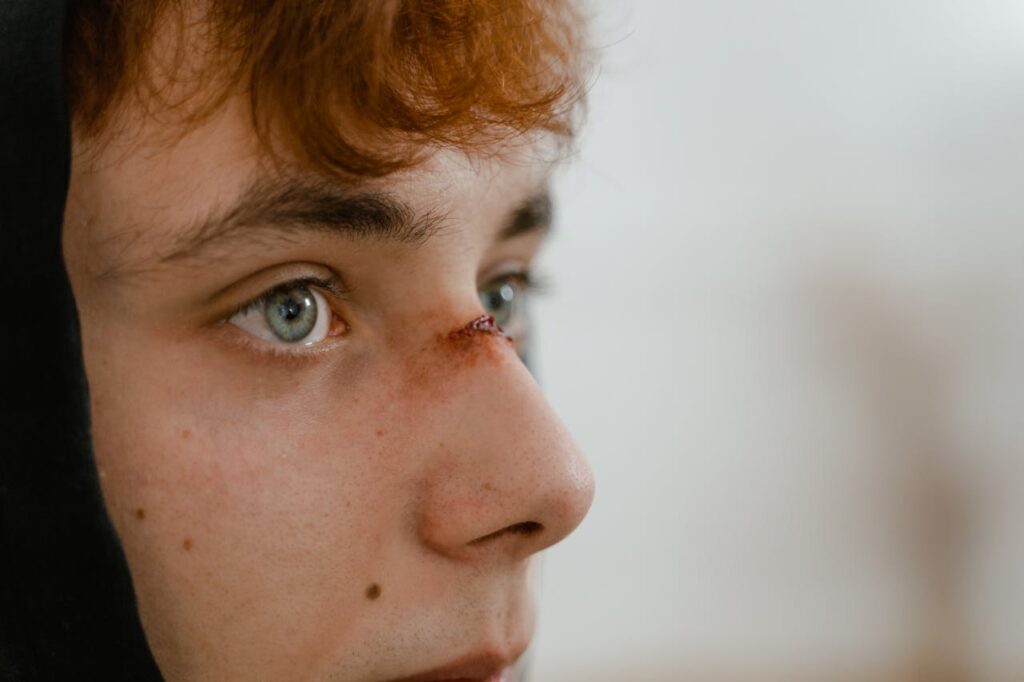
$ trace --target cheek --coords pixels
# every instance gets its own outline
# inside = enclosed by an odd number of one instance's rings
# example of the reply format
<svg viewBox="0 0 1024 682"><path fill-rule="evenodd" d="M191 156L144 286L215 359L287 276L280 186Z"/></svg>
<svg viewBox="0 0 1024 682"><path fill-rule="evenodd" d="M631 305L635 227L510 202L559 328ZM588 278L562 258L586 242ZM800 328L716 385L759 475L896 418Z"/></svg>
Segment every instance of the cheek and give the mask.
<svg viewBox="0 0 1024 682"><path fill-rule="evenodd" d="M296 370L259 366L234 353L104 331L102 344L86 344L86 364L93 401L93 439L107 506L125 549L147 637L161 667L187 679L189 672L240 669L287 647L289 668L280 678L307 678L303 671L335 651L356 649L387 622L407 625L409 614L388 611L404 601L406 608L427 600L445 585L435 563L425 564L416 528L418 506L434 480L444 479L468 451L461 431L484 428L465 424L464 395L505 363L517 362L506 338L481 324L441 326L450 329L404 346L389 345L372 359ZM373 584L384 584L385 597L374 599L366 593Z"/></svg>
<svg viewBox="0 0 1024 682"><path fill-rule="evenodd" d="M481 318L451 331L433 335L425 346L396 355L405 359L301 370L259 367L227 352L198 350L191 346L123 339L107 331L104 344L86 344L86 363L93 403L93 440L107 507L131 557L137 546L140 563L152 556L171 563L213 556L217 561L241 563L260 556L255 569L278 570L282 562L315 564L337 544L353 559L373 546L386 529L402 527L422 476L442 459L445 444L425 441L421 435L441 431L432 421L451 419L444 407L464 388L463 377L483 367L514 362L508 340Z"/></svg>
<svg viewBox="0 0 1024 682"><path fill-rule="evenodd" d="M257 379L258 371L220 373L214 365L164 354L159 360L119 353L116 363L87 357L93 401L93 439L107 506L126 551L146 629L155 650L166 649L165 660L179 646L193 652L197 636L221 647L240 642L264 642L271 636L295 643L294 652L316 660L319 632L336 645L347 624L370 606L364 590L381 575L379 567L400 550L403 504L413 494L414 478L399 462L404 447L395 440L397 414L367 385L350 392L328 377L272 388Z"/></svg>

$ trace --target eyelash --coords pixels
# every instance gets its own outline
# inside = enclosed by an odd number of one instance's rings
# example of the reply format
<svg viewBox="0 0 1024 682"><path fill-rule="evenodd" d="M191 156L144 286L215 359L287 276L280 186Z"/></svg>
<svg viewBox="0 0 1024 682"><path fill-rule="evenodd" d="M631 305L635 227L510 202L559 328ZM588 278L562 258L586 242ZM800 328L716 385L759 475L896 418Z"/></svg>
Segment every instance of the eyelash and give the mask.
<svg viewBox="0 0 1024 682"><path fill-rule="evenodd" d="M492 286L499 282L509 280L514 281L528 294L532 296L548 294L550 290L550 280L546 275L537 273L532 270L511 271L492 277L481 284L480 289L482 290Z"/></svg>
<svg viewBox="0 0 1024 682"><path fill-rule="evenodd" d="M267 304L276 294L298 287L316 288L327 292L336 297L341 297L351 292L347 289L343 288L338 280L333 278L302 277L279 284L265 291L261 294L237 307L224 318L225 322L236 315L250 312L256 308Z"/></svg>

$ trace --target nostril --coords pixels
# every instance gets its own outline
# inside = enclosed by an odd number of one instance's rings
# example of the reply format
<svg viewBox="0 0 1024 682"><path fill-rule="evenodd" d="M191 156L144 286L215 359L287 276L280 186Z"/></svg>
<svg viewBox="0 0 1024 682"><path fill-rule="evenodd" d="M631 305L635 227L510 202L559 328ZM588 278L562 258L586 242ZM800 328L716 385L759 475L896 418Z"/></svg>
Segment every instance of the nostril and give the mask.
<svg viewBox="0 0 1024 682"><path fill-rule="evenodd" d="M470 544L475 545L483 544L502 536L509 534L513 535L530 536L534 536L540 534L545 527L540 523L532 521L528 521L511 525L497 531L473 540Z"/></svg>
<svg viewBox="0 0 1024 682"><path fill-rule="evenodd" d="M505 529L505 533L509 533L525 535L534 535L540 533L543 529L543 525L537 522L529 521L527 522L515 524Z"/></svg>

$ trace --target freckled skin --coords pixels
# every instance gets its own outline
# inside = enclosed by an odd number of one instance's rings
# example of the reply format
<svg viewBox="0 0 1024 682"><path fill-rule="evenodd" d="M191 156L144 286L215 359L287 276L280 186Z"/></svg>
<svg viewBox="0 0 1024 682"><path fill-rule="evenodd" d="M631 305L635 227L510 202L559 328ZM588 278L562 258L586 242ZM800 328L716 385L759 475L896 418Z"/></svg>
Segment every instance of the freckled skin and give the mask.
<svg viewBox="0 0 1024 682"><path fill-rule="evenodd" d="M299 238L248 254L222 253L200 267L159 263L159 255L181 237L174 229L229 203L264 166L245 109L231 109L183 137L155 122L74 160L64 231L65 258L81 320L83 353L91 397L93 442L106 508L126 554L146 638L166 680L307 680L375 682L405 677L481 651L508 661L521 653L533 633L534 609L528 577L532 556L571 533L588 509L594 488L586 463L505 336L482 316L477 288L490 268L536 251L493 241L514 205L531 194L544 170L533 161L475 160L439 152L421 168L379 180L369 188L394 193L419 214L441 211L447 216L444 232L416 246ZM228 339L209 301L219 292L281 267L306 276L312 267L342 271L353 290L338 307L351 331L313 360L289 361ZM100 276L125 260L132 274L120 279ZM232 308L263 292L261 288L220 307Z"/></svg>

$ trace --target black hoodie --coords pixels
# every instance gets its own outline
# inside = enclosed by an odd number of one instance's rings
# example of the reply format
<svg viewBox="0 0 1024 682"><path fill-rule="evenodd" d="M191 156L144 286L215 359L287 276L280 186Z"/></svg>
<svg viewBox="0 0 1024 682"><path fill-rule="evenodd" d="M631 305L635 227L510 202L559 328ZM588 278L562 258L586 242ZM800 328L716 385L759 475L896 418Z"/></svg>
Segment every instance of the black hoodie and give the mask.
<svg viewBox="0 0 1024 682"><path fill-rule="evenodd" d="M142 633L124 557L103 506L89 440L88 404L74 304L61 253L61 225L69 172L69 124L64 99L61 57L64 10L63 0L0 0L0 303L3 377L0 392L0 680L160 680Z"/></svg>

